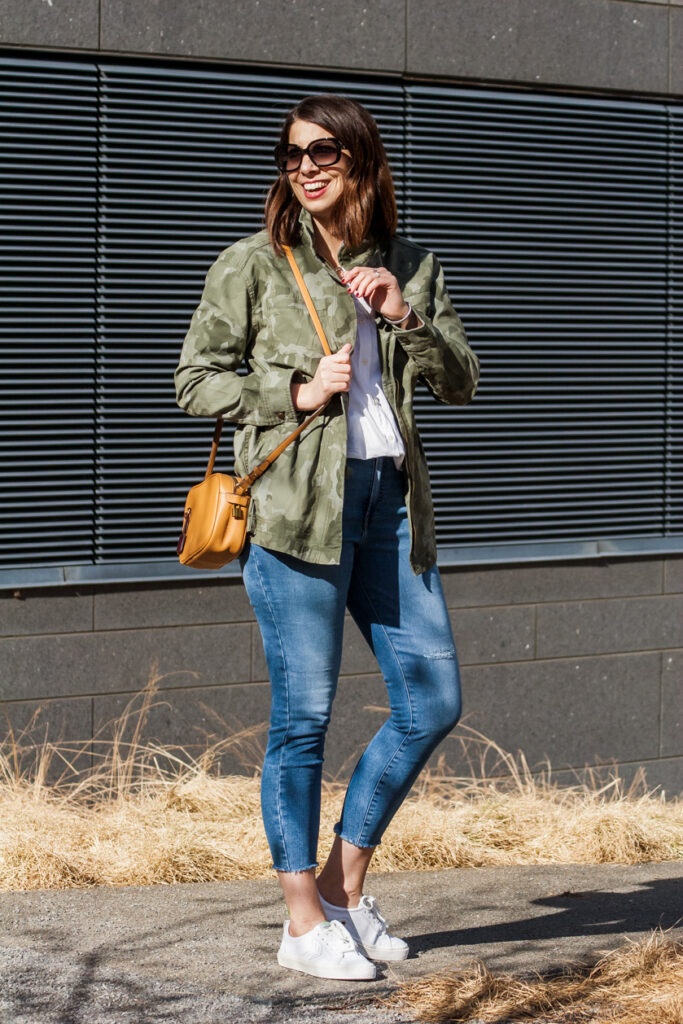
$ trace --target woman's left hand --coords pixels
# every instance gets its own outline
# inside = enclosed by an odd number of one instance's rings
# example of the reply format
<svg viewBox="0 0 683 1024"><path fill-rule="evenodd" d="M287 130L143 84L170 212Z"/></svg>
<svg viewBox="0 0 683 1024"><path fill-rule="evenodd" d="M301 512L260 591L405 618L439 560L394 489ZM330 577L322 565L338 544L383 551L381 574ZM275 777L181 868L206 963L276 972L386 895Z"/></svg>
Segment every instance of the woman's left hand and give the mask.
<svg viewBox="0 0 683 1024"><path fill-rule="evenodd" d="M409 305L403 297L397 278L385 267L374 267L358 266L346 271L342 271L339 276L351 293L363 298L379 313L391 320L398 320L409 312ZM410 318L402 323L402 327L412 326L413 313Z"/></svg>

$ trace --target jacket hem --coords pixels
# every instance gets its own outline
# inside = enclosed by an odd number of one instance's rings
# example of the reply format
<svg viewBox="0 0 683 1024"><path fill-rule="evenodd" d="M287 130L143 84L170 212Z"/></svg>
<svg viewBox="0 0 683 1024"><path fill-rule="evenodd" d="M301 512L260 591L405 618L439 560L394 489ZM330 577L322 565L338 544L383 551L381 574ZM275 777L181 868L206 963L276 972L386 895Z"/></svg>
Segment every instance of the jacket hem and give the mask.
<svg viewBox="0 0 683 1024"><path fill-rule="evenodd" d="M249 536L251 541L266 549L297 558L306 562L323 565L338 565L340 561L341 550L326 548L312 548L305 544L293 543L291 538L284 538L275 536L268 531L257 526Z"/></svg>

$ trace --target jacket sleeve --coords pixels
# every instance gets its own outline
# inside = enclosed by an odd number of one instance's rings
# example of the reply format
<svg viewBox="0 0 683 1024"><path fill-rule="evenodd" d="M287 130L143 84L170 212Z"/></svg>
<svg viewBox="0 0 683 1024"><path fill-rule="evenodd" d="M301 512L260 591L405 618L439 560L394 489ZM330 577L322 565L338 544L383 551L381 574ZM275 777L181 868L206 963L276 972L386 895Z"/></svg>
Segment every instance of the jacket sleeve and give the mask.
<svg viewBox="0 0 683 1024"><path fill-rule="evenodd" d="M211 266L206 276L201 301L193 314L174 376L177 401L182 409L194 416L221 417L236 423L272 426L286 419L297 419L297 414L292 403L290 385L295 370L271 366L263 372L236 373L244 360L252 333L253 294L248 279L236 264L230 249L226 249Z"/></svg>
<svg viewBox="0 0 683 1024"><path fill-rule="evenodd" d="M422 323L409 330L394 327L398 341L417 366L419 372L436 398L442 402L454 405L464 405L471 401L476 392L479 375L479 360L468 344L464 326L452 305L446 289L443 271L436 257L430 254L433 265L431 280L431 299L429 310L424 310L415 303L414 311ZM407 301L411 301L409 285L404 292Z"/></svg>

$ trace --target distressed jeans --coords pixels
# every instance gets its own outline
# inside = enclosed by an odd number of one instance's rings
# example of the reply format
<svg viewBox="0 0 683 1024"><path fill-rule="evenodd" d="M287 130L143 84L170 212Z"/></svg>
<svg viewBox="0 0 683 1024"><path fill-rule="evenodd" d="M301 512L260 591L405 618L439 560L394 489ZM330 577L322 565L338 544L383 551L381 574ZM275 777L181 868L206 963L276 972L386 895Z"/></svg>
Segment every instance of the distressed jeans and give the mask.
<svg viewBox="0 0 683 1024"><path fill-rule="evenodd" d="M395 468L393 458L347 459L343 516L343 541L340 565L317 565L252 544L242 553L243 579L261 631L271 684L271 717L261 785L262 814L275 870L300 871L316 867L324 744L340 669L345 609L349 611L375 655L386 683L391 713L357 761L334 832L356 847L375 847L432 751L457 723L461 711L460 679L456 652L437 567L415 577L409 565L410 533L403 492L403 472Z"/></svg>

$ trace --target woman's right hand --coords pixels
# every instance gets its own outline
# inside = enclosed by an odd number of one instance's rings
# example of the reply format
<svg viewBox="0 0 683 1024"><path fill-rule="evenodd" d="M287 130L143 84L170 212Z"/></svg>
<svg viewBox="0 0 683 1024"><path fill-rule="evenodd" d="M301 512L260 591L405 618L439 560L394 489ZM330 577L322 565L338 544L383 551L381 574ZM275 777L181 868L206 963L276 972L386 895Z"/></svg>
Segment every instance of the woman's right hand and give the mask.
<svg viewBox="0 0 683 1024"><path fill-rule="evenodd" d="M292 401L295 408L300 411L311 411L316 409L337 392L349 391L351 378L351 344L347 343L335 353L321 358L313 378L309 383L292 383L291 387Z"/></svg>

